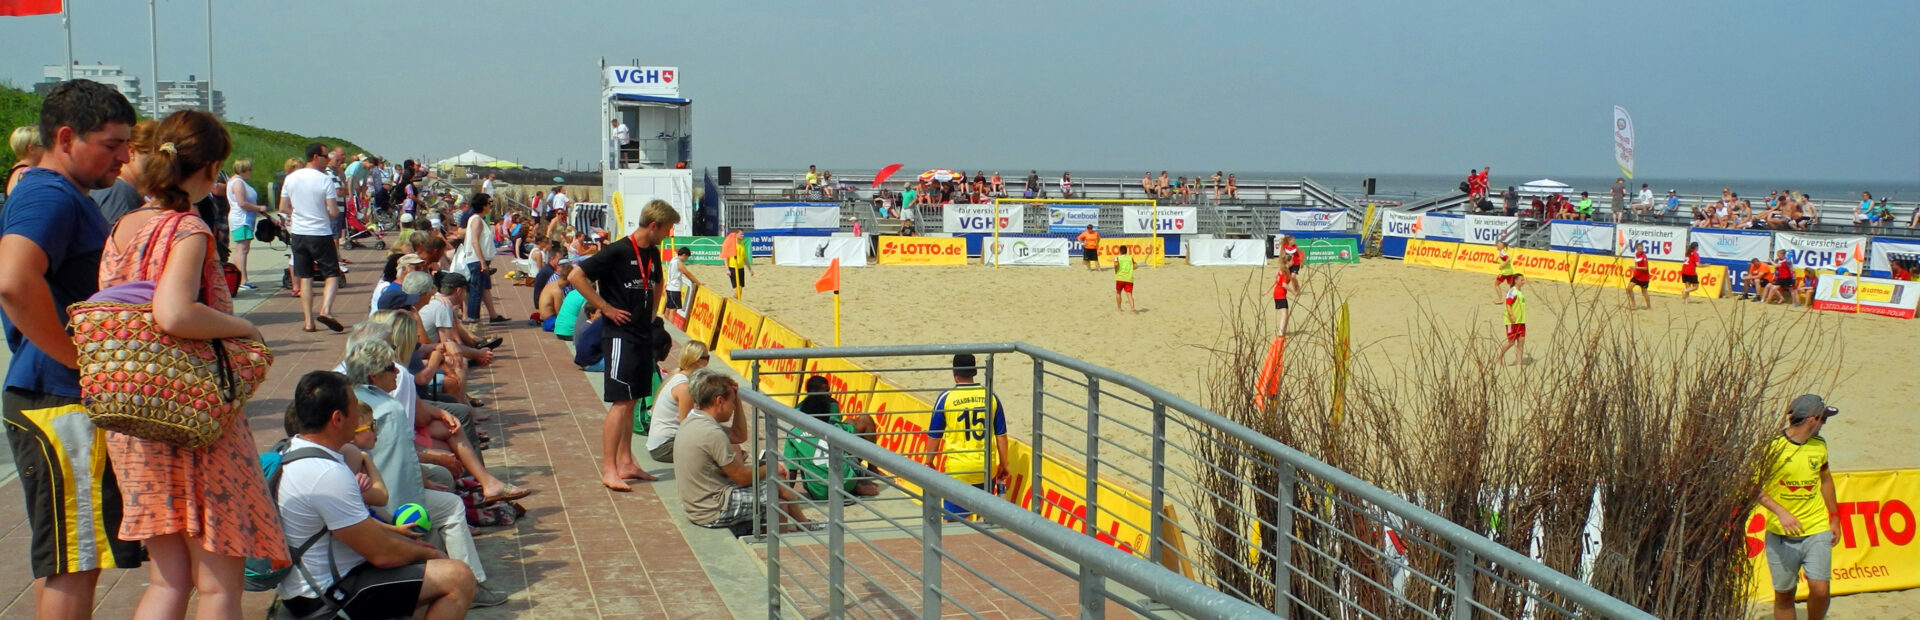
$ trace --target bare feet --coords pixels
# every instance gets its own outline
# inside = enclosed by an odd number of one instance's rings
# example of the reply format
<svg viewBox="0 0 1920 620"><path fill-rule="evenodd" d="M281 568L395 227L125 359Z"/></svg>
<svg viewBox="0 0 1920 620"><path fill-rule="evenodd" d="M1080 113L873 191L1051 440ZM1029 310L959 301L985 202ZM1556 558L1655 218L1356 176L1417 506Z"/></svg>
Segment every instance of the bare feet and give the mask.
<svg viewBox="0 0 1920 620"><path fill-rule="evenodd" d="M648 473L639 467L630 465L623 468L621 479L628 480L651 481L657 481L658 478Z"/></svg>
<svg viewBox="0 0 1920 620"><path fill-rule="evenodd" d="M617 492L629 492L633 489L620 479L609 477L603 473L600 481L602 485L611 490Z"/></svg>

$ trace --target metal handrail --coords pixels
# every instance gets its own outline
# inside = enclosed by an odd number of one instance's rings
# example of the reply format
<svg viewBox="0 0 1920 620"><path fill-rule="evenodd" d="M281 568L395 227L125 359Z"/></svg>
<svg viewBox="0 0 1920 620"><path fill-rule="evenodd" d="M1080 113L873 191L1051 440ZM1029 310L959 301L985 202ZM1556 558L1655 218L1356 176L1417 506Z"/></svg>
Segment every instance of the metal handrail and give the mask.
<svg viewBox="0 0 1920 620"><path fill-rule="evenodd" d="M1358 500L1372 504L1438 536L1475 561L1493 564L1609 618L1651 618L1655 617L1572 577L1559 572L1521 553L1479 535L1412 502L1171 393L1132 376L1026 343L1003 342L995 343L829 347L794 349L741 349L730 352L731 359L743 361L836 357L843 358L1015 353L1065 367L1105 382L1123 386L1238 440L1261 453L1314 476ZM865 441L853 441L848 446L891 454ZM972 487L949 480L955 486L993 497ZM1014 505L989 502L1000 508L1018 510ZM962 491L942 486L939 490L944 494Z"/></svg>
<svg viewBox="0 0 1920 620"><path fill-rule="evenodd" d="M742 386L738 393L741 401L787 425L806 431L834 446L926 489L930 494L965 505L982 518L1038 546L1179 611L1197 617L1273 617L1272 613L1183 577L1177 573L1106 545L942 473L781 403L757 391ZM794 356L776 355L777 350L736 350L735 355L754 353L767 355L753 359L782 359Z"/></svg>

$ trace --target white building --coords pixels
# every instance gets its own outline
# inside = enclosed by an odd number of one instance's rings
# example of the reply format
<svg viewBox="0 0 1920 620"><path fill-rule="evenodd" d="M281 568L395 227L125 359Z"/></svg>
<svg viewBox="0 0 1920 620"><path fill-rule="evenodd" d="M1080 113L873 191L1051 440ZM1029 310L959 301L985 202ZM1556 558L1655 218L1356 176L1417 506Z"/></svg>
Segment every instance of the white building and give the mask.
<svg viewBox="0 0 1920 620"><path fill-rule="evenodd" d="M72 77L76 79L86 79L105 84L114 88L127 98L139 110L146 110L148 101L140 85L140 79L136 76L127 74L119 65L94 64L90 65L76 63L72 68ZM45 96L56 83L67 79L67 68L62 65L43 65L43 80L34 87L38 94Z"/></svg>
<svg viewBox="0 0 1920 620"><path fill-rule="evenodd" d="M175 111L186 109L193 109L209 111L218 117L225 118L225 110L224 92L210 89L210 82L196 79L190 74L187 81L161 81L157 83L155 94L159 99L160 109L159 114L163 117Z"/></svg>

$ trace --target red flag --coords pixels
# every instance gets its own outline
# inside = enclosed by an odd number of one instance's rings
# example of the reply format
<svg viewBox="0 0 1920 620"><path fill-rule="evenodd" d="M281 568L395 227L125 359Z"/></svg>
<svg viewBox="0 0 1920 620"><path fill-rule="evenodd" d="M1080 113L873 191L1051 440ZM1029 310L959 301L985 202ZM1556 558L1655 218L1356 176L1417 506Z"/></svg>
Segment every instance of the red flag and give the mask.
<svg viewBox="0 0 1920 620"><path fill-rule="evenodd" d="M816 292L838 291L840 288L840 259L834 258L825 272L814 284Z"/></svg>
<svg viewBox="0 0 1920 620"><path fill-rule="evenodd" d="M62 0L0 0L0 16L25 16L55 14L62 12Z"/></svg>
<svg viewBox="0 0 1920 620"><path fill-rule="evenodd" d="M723 242L719 255L722 260L731 259L737 250L741 237L741 233L737 231L727 235Z"/></svg>

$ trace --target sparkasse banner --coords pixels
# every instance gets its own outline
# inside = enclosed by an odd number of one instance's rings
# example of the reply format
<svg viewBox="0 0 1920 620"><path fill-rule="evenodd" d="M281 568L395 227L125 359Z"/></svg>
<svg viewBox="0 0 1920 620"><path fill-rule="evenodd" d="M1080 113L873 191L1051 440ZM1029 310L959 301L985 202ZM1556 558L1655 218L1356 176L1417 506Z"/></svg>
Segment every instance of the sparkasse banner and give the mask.
<svg viewBox="0 0 1920 620"><path fill-rule="evenodd" d="M996 223L1001 234L1024 232L1025 205L1015 204L1002 204L997 207L992 204L948 204L943 210L944 231L951 234L994 233Z"/></svg>
<svg viewBox="0 0 1920 620"><path fill-rule="evenodd" d="M1190 206L1141 206L1129 205L1123 207L1123 234L1198 234L1197 208Z"/></svg>

